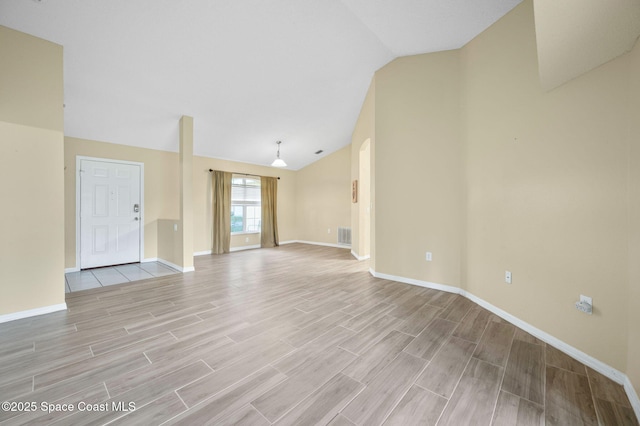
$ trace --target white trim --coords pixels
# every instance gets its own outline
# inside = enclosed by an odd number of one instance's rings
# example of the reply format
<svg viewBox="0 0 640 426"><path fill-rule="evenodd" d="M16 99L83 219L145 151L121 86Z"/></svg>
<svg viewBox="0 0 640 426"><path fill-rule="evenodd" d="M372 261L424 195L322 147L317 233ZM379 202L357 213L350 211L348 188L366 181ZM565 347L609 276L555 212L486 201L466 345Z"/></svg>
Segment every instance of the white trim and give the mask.
<svg viewBox="0 0 640 426"><path fill-rule="evenodd" d="M75 251L75 264L76 268L80 269L80 250L81 246L80 223L80 193L81 189L80 180L80 173L79 173L81 161L84 157L80 156L76 156L75 183L76 181L75 196L75 238L76 242Z"/></svg>
<svg viewBox="0 0 640 426"><path fill-rule="evenodd" d="M335 244L330 243L316 242L300 240L289 240L291 241L280 242L279 245L283 245L288 244L297 243L313 245L332 247L336 248L349 249L351 248L351 245Z"/></svg>
<svg viewBox="0 0 640 426"><path fill-rule="evenodd" d="M261 245L252 245L248 246L242 246L230 248L230 252L240 251L244 250L261 248ZM205 251L194 252L194 256L212 255L212 250L207 250ZM290 243L288 242L286 243L279 243L281 244L285 244Z"/></svg>
<svg viewBox="0 0 640 426"><path fill-rule="evenodd" d="M435 283L418 280L414 279L401 277L387 274L379 273L370 268L370 272L374 277L388 280L400 282L423 287L430 288L456 294L462 294L462 290L457 287Z"/></svg>
<svg viewBox="0 0 640 426"><path fill-rule="evenodd" d="M177 270L178 271L183 273L187 272L191 272L195 270L195 268L194 267L184 268L181 267L163 259L155 257L156 258L146 258L141 261L141 263L158 262Z"/></svg>
<svg viewBox="0 0 640 426"><path fill-rule="evenodd" d="M171 268L183 273L196 271L194 267L188 267L184 268L166 260L159 258L158 257L155 261L159 263L161 263L167 266L171 267Z"/></svg>
<svg viewBox="0 0 640 426"><path fill-rule="evenodd" d="M360 256L352 250L351 251L351 255L359 261L361 261L365 260L370 259L370 255Z"/></svg>
<svg viewBox="0 0 640 426"><path fill-rule="evenodd" d="M503 310L463 290L460 294L509 322L526 331L530 334L565 353L611 379L620 384L624 384L626 375L618 370L566 343L548 333L541 330L525 322Z"/></svg>
<svg viewBox="0 0 640 426"><path fill-rule="evenodd" d="M75 267L71 268L65 268L65 269L64 273L66 274L68 273L79 272L81 268Z"/></svg>
<svg viewBox="0 0 640 426"><path fill-rule="evenodd" d="M474 302L498 316L581 362L587 366L616 382L623 385L635 412L637 417L640 418L640 400L628 376L620 371L543 331L474 295L464 290L457 287L386 274L379 273L370 268L370 273L375 277L448 292L459 294Z"/></svg>
<svg viewBox="0 0 640 426"><path fill-rule="evenodd" d="M239 251L253 249L261 248L261 245L250 245L248 246L242 246L230 248L230 252L234 252ZM211 253L210 251L209 254Z"/></svg>
<svg viewBox="0 0 640 426"><path fill-rule="evenodd" d="M640 399L633 386L628 376L625 376L624 388L632 406L637 418L640 418Z"/></svg>
<svg viewBox="0 0 640 426"><path fill-rule="evenodd" d="M0 323L3 323L20 319L42 315L55 312L67 310L67 306L66 303L61 303L63 304L52 305L39 308L16 312L10 314L0 315Z"/></svg>
<svg viewBox="0 0 640 426"><path fill-rule="evenodd" d="M139 213L140 221L139 261L142 262L144 257L144 208L145 204L144 189L145 188L144 181L144 163L122 160L118 160L84 156L76 155L76 168L75 172L76 182L76 215L75 219L76 225L76 267L78 271L81 269L80 258L80 183L80 165L82 160L97 161L140 166L140 209Z"/></svg>

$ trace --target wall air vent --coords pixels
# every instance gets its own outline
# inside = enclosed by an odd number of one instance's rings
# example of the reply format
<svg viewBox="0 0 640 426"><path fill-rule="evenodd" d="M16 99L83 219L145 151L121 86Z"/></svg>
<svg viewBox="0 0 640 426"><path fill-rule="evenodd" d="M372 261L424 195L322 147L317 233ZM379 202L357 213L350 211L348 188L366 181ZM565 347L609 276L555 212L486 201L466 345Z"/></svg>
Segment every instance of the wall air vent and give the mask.
<svg viewBox="0 0 640 426"><path fill-rule="evenodd" d="M343 245L351 245L351 228L349 227L338 227L338 244Z"/></svg>

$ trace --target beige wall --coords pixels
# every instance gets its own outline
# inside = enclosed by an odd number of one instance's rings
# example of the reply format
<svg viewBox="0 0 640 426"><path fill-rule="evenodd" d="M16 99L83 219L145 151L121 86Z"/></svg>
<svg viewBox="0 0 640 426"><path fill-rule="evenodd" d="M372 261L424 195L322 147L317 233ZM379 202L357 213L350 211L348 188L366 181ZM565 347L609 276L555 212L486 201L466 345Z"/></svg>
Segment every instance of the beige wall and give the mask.
<svg viewBox="0 0 640 426"><path fill-rule="evenodd" d="M463 160L462 155L460 93L460 67L458 50L433 54L406 57L395 60L376 72L375 149L375 268L376 272L460 287L461 256L463 235L461 231L463 201L462 194ZM427 251L432 252L434 261L427 262L424 257Z"/></svg>
<svg viewBox="0 0 640 426"><path fill-rule="evenodd" d="M629 95L630 104L629 117L629 133L628 140L630 148L629 163L629 199L630 203L629 216L629 293L627 299L629 304L627 373L636 390L640 394L640 142L640 42L637 42L630 56L631 65L630 72L631 81Z"/></svg>
<svg viewBox="0 0 640 426"><path fill-rule="evenodd" d="M298 171L296 175L296 193L297 240L333 244L338 244L337 227L351 227L351 175L350 171L351 157L351 147L347 146Z"/></svg>
<svg viewBox="0 0 640 426"><path fill-rule="evenodd" d="M359 169L356 154L368 134L375 135L375 235L373 270L381 273L457 286L629 375L636 389L640 388L640 259L640 149L637 144L640 133L640 43L629 53L545 93L539 81L533 6L530 0L523 3L460 50L397 59L378 71L372 83L373 102L368 96L355 128L352 143L351 175L356 177ZM582 293L594 299L594 315L588 316L576 310L574 304ZM505 269L513 273L513 284L504 283ZM433 263L424 262L425 250L433 253ZM357 224L358 210L352 208L352 223ZM374 120L367 112L374 109Z"/></svg>
<svg viewBox="0 0 640 426"><path fill-rule="evenodd" d="M181 237L180 214L180 166L178 153L169 152L66 137L65 142L65 238L66 268L75 268L76 244L76 155L144 163L145 184L144 225L144 258L160 258L181 266L181 257L173 245L179 245ZM281 176L278 188L278 213L280 241L296 240L295 193L295 172L267 167L203 157L193 156L193 246L196 253L211 250L211 175L207 169L212 169L271 176ZM231 248L237 248L259 244L259 234L233 236ZM173 227L174 223L179 225L178 236L174 235ZM160 228L165 232L159 237Z"/></svg>
<svg viewBox="0 0 640 426"><path fill-rule="evenodd" d="M371 239L371 183L372 179L371 168L372 159L371 154L371 142L369 138L362 144L358 153L359 157L359 168L357 188L356 202L359 219L358 224L358 237L357 246L359 249L355 254L360 258L365 258L370 257L371 249L370 241Z"/></svg>
<svg viewBox="0 0 640 426"><path fill-rule="evenodd" d="M3 207L0 219L2 240L0 249L0 315L4 315L63 304L65 300L64 287L64 254L62 250L64 242L63 165L63 89L62 85L63 51L61 46L0 26L0 57L3 61L0 76L0 176L0 197Z"/></svg>
<svg viewBox="0 0 640 426"><path fill-rule="evenodd" d="M360 163L360 153L364 145L368 140L370 161L369 168L370 179L369 186L369 202L372 206L369 219L369 250L365 246L364 230L359 230L364 222L361 211L363 201L362 197L355 203L351 205L352 251L355 255L363 257L368 254L371 258L369 266L375 270L375 198L375 183L373 179L375 171L375 77L374 75L368 90L352 134L351 153L351 180L360 179L360 172L363 167Z"/></svg>
<svg viewBox="0 0 640 426"><path fill-rule="evenodd" d="M184 242L187 235L184 229L185 221L181 218L176 221L172 219L159 219L157 222L157 258L161 261L165 261L169 262L177 269L184 272L193 270L193 254L187 254ZM185 258L189 258L189 262L185 262ZM178 227L173 226L176 222Z"/></svg>
<svg viewBox="0 0 640 426"><path fill-rule="evenodd" d="M296 172L263 166L211 158L195 156L193 163L194 174L193 178L194 186L194 252L210 251L212 246L211 179L209 169L266 176L277 176L281 178L278 182L278 222L279 238L281 242L296 239L295 186ZM260 244L259 234L244 234L231 236L231 248L236 249ZM246 237L250 241L245 241Z"/></svg>
<svg viewBox="0 0 640 426"><path fill-rule="evenodd" d="M239 250L249 248L256 248L261 245L261 240L260 233L242 233L240 234L235 234L231 235L230 246L231 250Z"/></svg>
<svg viewBox="0 0 640 426"><path fill-rule="evenodd" d="M179 231L180 237L179 247L180 261L177 265L181 266L184 271L188 271L193 270L194 260L193 261L194 247L193 242L195 230L193 224L193 142L193 118L189 116L182 116L179 123L180 129L179 143L180 151L179 155L180 171L180 202L179 206L180 214L180 227Z"/></svg>
<svg viewBox="0 0 640 426"><path fill-rule="evenodd" d="M50 42L0 25L0 58L2 58L2 66L0 76L1 99L0 104L0 117L2 121L53 130L63 132L63 67L62 46Z"/></svg>
<svg viewBox="0 0 640 426"><path fill-rule="evenodd" d="M63 243L64 237L62 150L62 132L0 121L0 179L3 183L0 187L0 197L3 207L1 216L0 274L0 315L61 304L65 302L64 265Z"/></svg>
<svg viewBox="0 0 640 426"><path fill-rule="evenodd" d="M540 80L542 87L546 90L552 89L617 57L631 50L640 34L640 0L619 0L611 2L598 0L535 0L535 21Z"/></svg>
<svg viewBox="0 0 640 426"><path fill-rule="evenodd" d="M627 183L626 162L628 153L627 126L628 57L613 61L548 93L543 91L538 80L533 12L531 2L525 2L463 48L466 92L466 129L468 209L468 264L466 289L475 295L620 370L625 371L627 346L627 308L626 187ZM593 297L595 311L592 317L581 313L573 306L581 294ZM513 273L513 285L504 283L505 269Z"/></svg>
<svg viewBox="0 0 640 426"><path fill-rule="evenodd" d="M147 149L96 141L65 137L64 146L64 161L65 165L64 178L65 224L65 262L66 268L76 268L76 156L83 156L144 163L144 259L160 257L158 253L158 219L174 219L179 222L180 185L179 170L179 157L178 153Z"/></svg>
<svg viewBox="0 0 640 426"><path fill-rule="evenodd" d="M157 219L157 258L161 259L179 267L184 267L181 263L183 259L182 239L183 235L181 228L182 222L177 219Z"/></svg>

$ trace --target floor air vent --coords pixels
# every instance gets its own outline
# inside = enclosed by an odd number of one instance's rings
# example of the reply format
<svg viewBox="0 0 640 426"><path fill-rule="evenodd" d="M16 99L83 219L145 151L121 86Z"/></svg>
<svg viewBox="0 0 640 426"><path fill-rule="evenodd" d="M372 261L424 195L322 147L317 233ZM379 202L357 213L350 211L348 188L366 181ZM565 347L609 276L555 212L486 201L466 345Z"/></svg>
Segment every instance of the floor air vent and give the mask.
<svg viewBox="0 0 640 426"><path fill-rule="evenodd" d="M345 245L351 245L351 228L349 227L338 227L338 244Z"/></svg>

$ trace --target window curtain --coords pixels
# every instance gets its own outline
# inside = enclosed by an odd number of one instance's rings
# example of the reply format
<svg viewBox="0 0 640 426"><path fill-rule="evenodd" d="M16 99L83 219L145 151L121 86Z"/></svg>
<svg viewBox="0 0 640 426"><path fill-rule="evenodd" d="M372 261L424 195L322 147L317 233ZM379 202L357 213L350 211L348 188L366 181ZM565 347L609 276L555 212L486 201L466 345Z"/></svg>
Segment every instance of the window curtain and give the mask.
<svg viewBox="0 0 640 426"><path fill-rule="evenodd" d="M218 254L229 253L230 249L231 223L231 193L232 173L219 171L213 171L212 175L213 201L212 209L213 215L213 235L212 254Z"/></svg>
<svg viewBox="0 0 640 426"><path fill-rule="evenodd" d="M277 220L277 178L273 177L261 177L261 247L266 248L279 246Z"/></svg>

